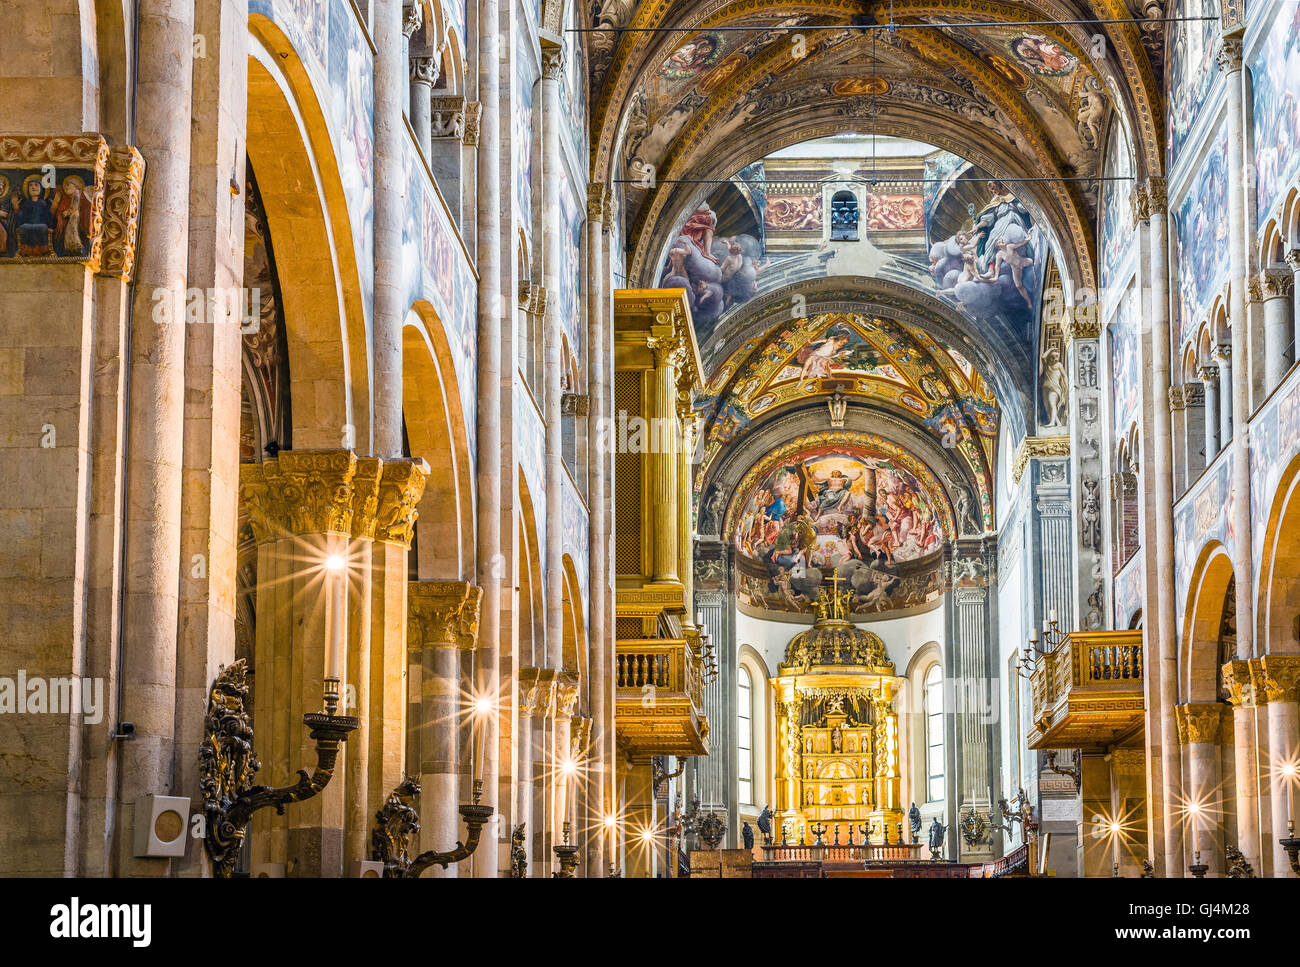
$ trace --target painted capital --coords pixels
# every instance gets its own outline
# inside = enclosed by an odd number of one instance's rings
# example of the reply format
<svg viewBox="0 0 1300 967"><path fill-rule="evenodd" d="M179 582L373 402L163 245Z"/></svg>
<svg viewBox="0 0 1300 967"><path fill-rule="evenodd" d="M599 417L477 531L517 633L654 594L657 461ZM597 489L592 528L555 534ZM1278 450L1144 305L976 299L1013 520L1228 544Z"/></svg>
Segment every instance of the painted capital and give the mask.
<svg viewBox="0 0 1300 967"><path fill-rule="evenodd" d="M357 458L351 450L282 450L276 457L259 464L245 464L240 467L241 499L248 512L250 524L259 544L285 536L330 533L351 535Z"/></svg>
<svg viewBox="0 0 1300 967"><path fill-rule="evenodd" d="M563 78L565 70L565 57L562 45L551 44L543 40L541 49L542 71L542 78L546 80L559 80Z"/></svg>
<svg viewBox="0 0 1300 967"><path fill-rule="evenodd" d="M416 508L424 491L430 466L422 458L391 460L384 463L378 487L378 499L373 536L380 541L397 544L409 548L418 514Z"/></svg>
<svg viewBox="0 0 1300 967"><path fill-rule="evenodd" d="M1180 745L1205 743L1215 743L1218 737L1219 727L1225 706L1217 702L1212 703L1189 703L1175 706L1176 722Z"/></svg>
<svg viewBox="0 0 1300 967"><path fill-rule="evenodd" d="M1267 654L1253 661L1258 662L1262 675L1262 683L1269 702L1296 702L1300 696L1297 692L1297 687L1300 683L1300 655L1292 654Z"/></svg>
<svg viewBox="0 0 1300 967"><path fill-rule="evenodd" d="M417 581L408 583L408 651L440 645L452 645L469 651L476 647L482 588L464 581Z"/></svg>

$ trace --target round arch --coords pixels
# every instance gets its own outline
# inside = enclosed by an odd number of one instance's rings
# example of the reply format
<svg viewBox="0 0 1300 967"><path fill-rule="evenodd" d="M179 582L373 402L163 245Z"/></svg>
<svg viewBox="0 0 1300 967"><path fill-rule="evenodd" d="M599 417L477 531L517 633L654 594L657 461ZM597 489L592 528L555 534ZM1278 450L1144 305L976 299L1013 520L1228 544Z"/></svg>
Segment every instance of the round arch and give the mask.
<svg viewBox="0 0 1300 967"><path fill-rule="evenodd" d="M1300 456L1296 456L1281 474L1267 520L1261 554L1257 616L1259 641L1264 643L1263 651L1270 653L1300 653L1300 643L1297 639L1295 621L1300 609Z"/></svg>
<svg viewBox="0 0 1300 967"><path fill-rule="evenodd" d="M431 470L417 511L417 568L420 579L456 580L472 575L475 557L474 538L473 480L465 415L450 349L443 326L431 304L421 299L412 308L403 327L403 412L410 456L424 458Z"/></svg>
<svg viewBox="0 0 1300 967"><path fill-rule="evenodd" d="M585 610L580 584L572 557L566 553L562 556L563 587L562 592L563 624L562 651L562 664L564 669L578 675L580 694L584 693L589 682L587 659Z"/></svg>
<svg viewBox="0 0 1300 967"><path fill-rule="evenodd" d="M1185 609L1178 667L1178 698L1180 702L1213 702L1218 700L1219 662L1219 644L1225 601L1234 578L1230 555L1222 543L1216 541L1208 544L1202 549L1194 568Z"/></svg>
<svg viewBox="0 0 1300 967"><path fill-rule="evenodd" d="M533 500L521 467L518 474L519 493L519 510L516 520L517 532L515 541L517 557L516 614L518 624L519 660L522 665L543 666L546 661L542 567L536 523L537 519Z"/></svg>
<svg viewBox="0 0 1300 967"><path fill-rule="evenodd" d="M369 368L364 302L343 184L323 110L302 61L281 30L262 15L252 15L249 22L247 153L258 180L267 223L273 238L285 240L275 247L290 365L290 391L294 446L301 448L334 448L350 443L359 452L370 451L371 428Z"/></svg>

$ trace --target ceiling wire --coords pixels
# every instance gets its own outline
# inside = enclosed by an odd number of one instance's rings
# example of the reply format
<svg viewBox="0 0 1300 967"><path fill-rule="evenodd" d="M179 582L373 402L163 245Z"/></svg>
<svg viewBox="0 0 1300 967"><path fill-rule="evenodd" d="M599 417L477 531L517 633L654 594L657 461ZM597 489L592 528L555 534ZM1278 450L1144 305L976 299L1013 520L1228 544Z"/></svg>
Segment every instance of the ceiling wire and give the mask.
<svg viewBox="0 0 1300 967"><path fill-rule="evenodd" d="M1197 22L1217 22L1220 18L1213 16L1189 16L1185 17L1122 18L1027 21L941 22L866 24L832 24L792 26L770 25L725 26L595 27L571 27L564 30L570 33L702 33L725 32L800 32L850 29L860 31L886 30L892 33L902 29L960 28L983 27L1022 27L1079 26Z"/></svg>

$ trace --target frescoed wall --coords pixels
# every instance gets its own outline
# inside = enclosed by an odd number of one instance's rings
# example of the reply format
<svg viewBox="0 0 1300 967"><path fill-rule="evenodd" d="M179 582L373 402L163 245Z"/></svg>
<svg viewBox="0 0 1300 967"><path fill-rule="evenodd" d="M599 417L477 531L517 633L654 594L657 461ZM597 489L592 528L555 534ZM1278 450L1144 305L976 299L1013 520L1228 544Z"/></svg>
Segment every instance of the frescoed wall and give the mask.
<svg viewBox="0 0 1300 967"><path fill-rule="evenodd" d="M1264 30L1262 42L1250 66L1253 89L1253 107L1257 200L1260 216L1269 215L1281 199L1283 191L1300 169L1300 3L1283 3L1279 7L1270 26Z"/></svg>
<svg viewBox="0 0 1300 967"><path fill-rule="evenodd" d="M1114 625L1115 629L1125 629L1131 626L1134 615L1142 609L1145 584L1145 560L1143 554L1135 554L1133 558L1120 573L1115 576L1113 584Z"/></svg>
<svg viewBox="0 0 1300 967"><path fill-rule="evenodd" d="M1264 547L1266 527L1281 475L1300 450L1300 371L1293 371L1285 384L1270 398L1250 425L1250 472L1253 567L1258 575Z"/></svg>
<svg viewBox="0 0 1300 967"><path fill-rule="evenodd" d="M533 246L533 220L532 193L534 170L533 122L535 91L535 77L526 57L519 57L516 61L516 87L517 105L512 114L512 149L515 154L514 169L514 201L516 208L516 216L532 250Z"/></svg>
<svg viewBox="0 0 1300 967"><path fill-rule="evenodd" d="M1103 312L1109 312L1112 298L1118 298L1119 293L1112 293L1111 289L1127 281L1130 258L1134 250L1132 210L1130 200L1133 187L1131 150L1122 126L1117 121L1113 126L1103 171L1106 179L1102 184L1101 226L1100 231L1100 282L1103 298Z"/></svg>
<svg viewBox="0 0 1300 967"><path fill-rule="evenodd" d="M1168 93L1168 152L1171 166L1175 163L1203 104L1207 98L1216 74L1214 57L1219 15L1219 0L1177 0L1169 5L1168 15L1175 19L1170 23L1166 75Z"/></svg>
<svg viewBox="0 0 1300 967"><path fill-rule="evenodd" d="M1232 509L1236 496L1230 481L1230 451L1224 450L1210 469L1201 476L1194 489L1181 499L1174 510L1176 612L1180 633L1193 569L1202 548L1213 539L1222 542L1232 555L1236 537L1232 525Z"/></svg>
<svg viewBox="0 0 1300 967"><path fill-rule="evenodd" d="M1226 125L1221 125L1202 164L1174 214L1175 230L1178 245L1177 260L1178 323L1181 343L1191 336L1201 315L1207 308L1228 275L1227 159Z"/></svg>
<svg viewBox="0 0 1300 967"><path fill-rule="evenodd" d="M1118 308L1109 328L1111 377L1113 382L1112 427L1115 441L1121 439L1135 420L1140 417L1141 368L1138 327L1140 322L1138 307L1139 291L1131 285L1118 298Z"/></svg>

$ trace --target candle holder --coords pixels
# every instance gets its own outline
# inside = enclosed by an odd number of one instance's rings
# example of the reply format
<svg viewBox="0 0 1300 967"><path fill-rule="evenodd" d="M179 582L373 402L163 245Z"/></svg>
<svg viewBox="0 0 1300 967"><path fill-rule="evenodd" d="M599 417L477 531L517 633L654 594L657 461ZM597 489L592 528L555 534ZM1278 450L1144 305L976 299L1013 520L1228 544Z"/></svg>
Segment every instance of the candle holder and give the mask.
<svg viewBox="0 0 1300 967"><path fill-rule="evenodd" d="M1295 835L1295 825L1293 820L1288 820L1287 826L1288 836L1279 840L1279 844L1287 854L1292 871L1300 876L1300 840Z"/></svg>
<svg viewBox="0 0 1300 967"><path fill-rule="evenodd" d="M304 723L316 745L317 764L313 771L299 770L297 782L281 789L252 784L261 765L253 748L254 735L247 703L251 674L243 658L221 669L210 690L209 704L204 723L204 739L199 752L199 778L205 806L206 833L203 841L217 878L231 878L253 813L271 806L282 816L287 805L313 798L330 783L336 764L339 746L360 724L356 717L336 715L332 712L304 714Z"/></svg>
<svg viewBox="0 0 1300 967"><path fill-rule="evenodd" d="M970 811L961 818L959 826L963 841L968 848L985 843L989 826L984 816L978 813L974 806L970 806Z"/></svg>
<svg viewBox="0 0 1300 967"><path fill-rule="evenodd" d="M435 863L445 869L451 864L469 858L477 850L483 828L493 815L493 806L480 804L483 781L477 778L473 784L473 802L459 806L459 811L469 830L468 839L447 851L428 850L411 859L408 851L411 838L420 832L419 817L413 803L422 790L418 779L407 776L397 786L376 814L377 825L372 832L372 860L384 863L384 878L417 878Z"/></svg>
<svg viewBox="0 0 1300 967"><path fill-rule="evenodd" d="M823 837L827 830L827 826L820 821L809 826L809 831L815 836L815 843L812 845L820 846L824 846Z"/></svg>
<svg viewBox="0 0 1300 967"><path fill-rule="evenodd" d="M609 871L606 878L621 878L621 873L618 869L616 863L612 862L609 865Z"/></svg>
<svg viewBox="0 0 1300 967"><path fill-rule="evenodd" d="M1208 869L1208 865L1201 863L1200 860L1201 853L1199 849L1194 852L1194 863L1189 865L1188 869L1192 874L1194 878L1205 878Z"/></svg>
<svg viewBox="0 0 1300 967"><path fill-rule="evenodd" d="M577 855L578 847L570 844L571 832L571 823L566 820L562 825L563 843L552 847L560 865L560 870L552 873L552 878L575 878L575 872L578 861Z"/></svg>

